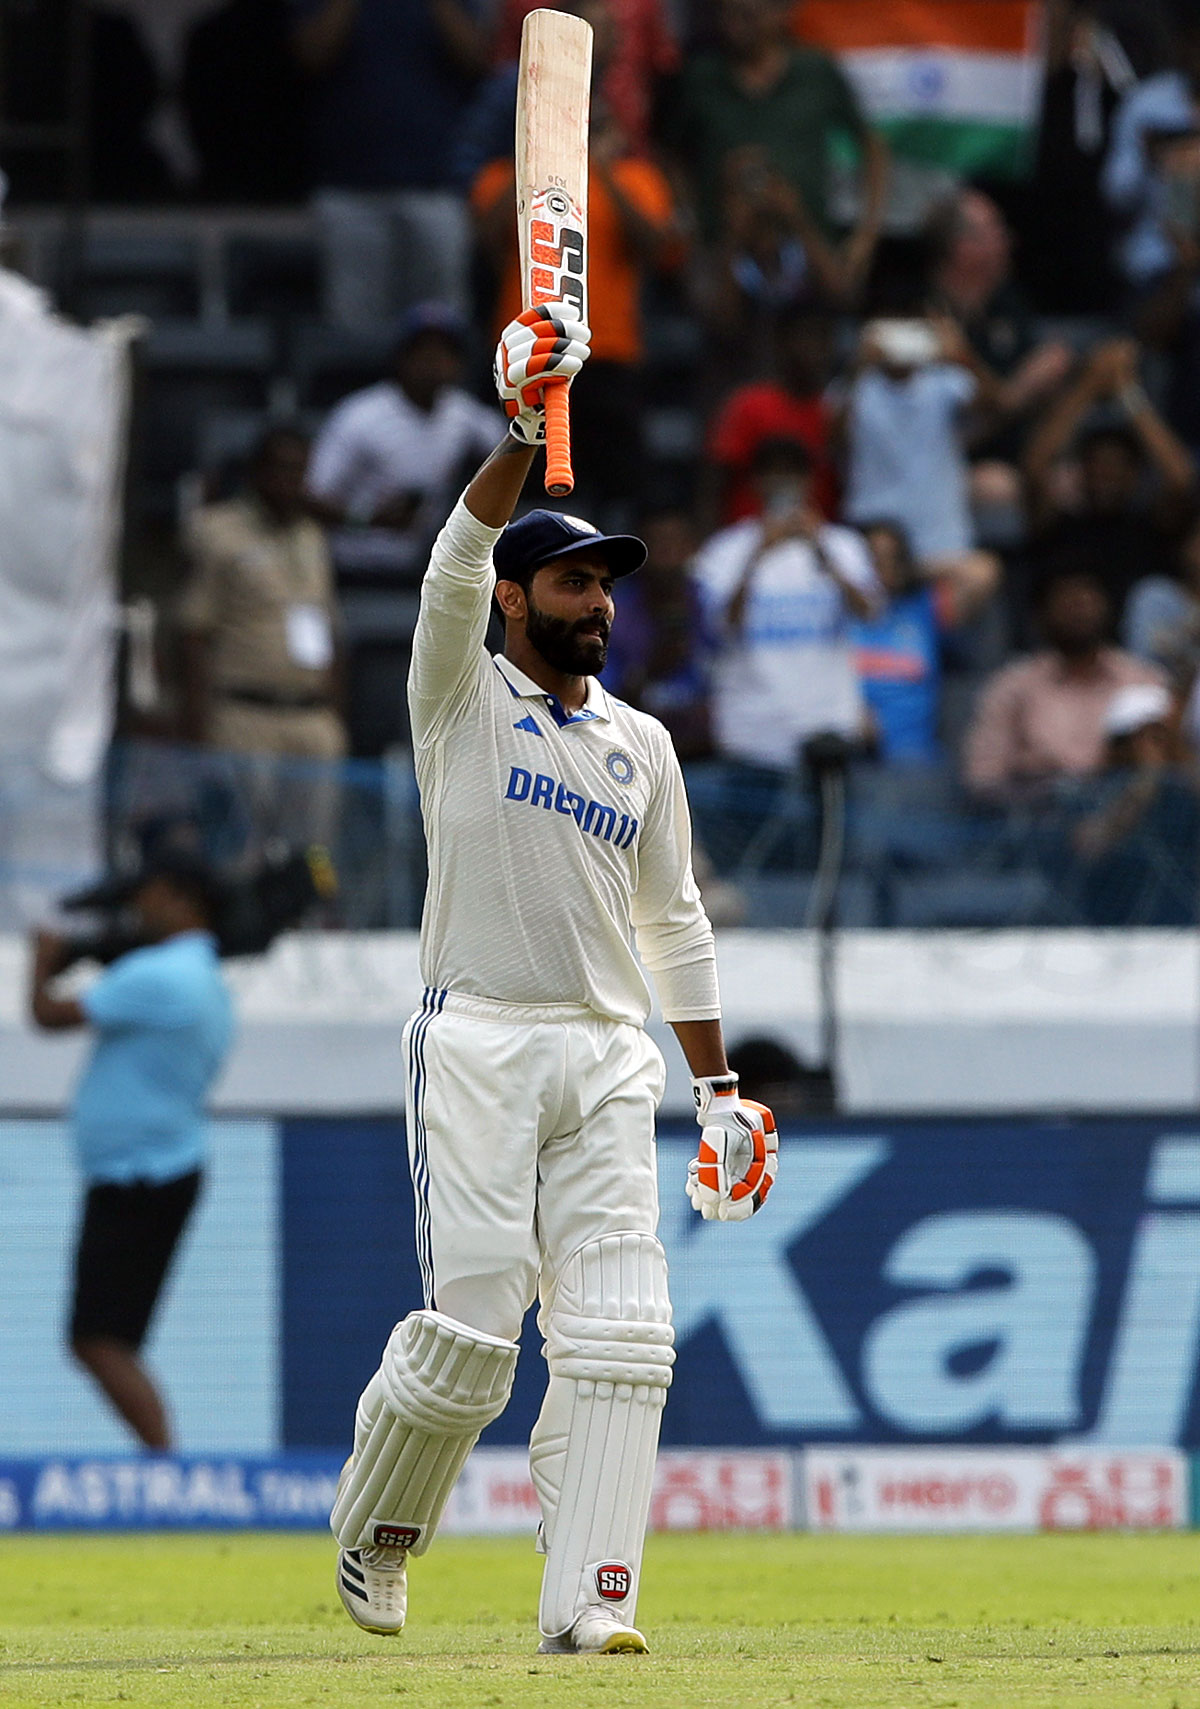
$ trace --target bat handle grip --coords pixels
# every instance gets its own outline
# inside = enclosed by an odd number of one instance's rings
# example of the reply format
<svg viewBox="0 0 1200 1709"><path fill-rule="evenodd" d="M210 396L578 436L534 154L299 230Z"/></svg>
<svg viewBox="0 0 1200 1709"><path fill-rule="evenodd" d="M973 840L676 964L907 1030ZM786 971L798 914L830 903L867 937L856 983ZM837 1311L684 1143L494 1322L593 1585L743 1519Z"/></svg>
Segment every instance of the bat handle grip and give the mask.
<svg viewBox="0 0 1200 1709"><path fill-rule="evenodd" d="M548 381L544 387L543 396L546 425L546 454L545 489L550 496L560 497L570 494L575 486L571 458L570 420L567 382L561 379Z"/></svg>

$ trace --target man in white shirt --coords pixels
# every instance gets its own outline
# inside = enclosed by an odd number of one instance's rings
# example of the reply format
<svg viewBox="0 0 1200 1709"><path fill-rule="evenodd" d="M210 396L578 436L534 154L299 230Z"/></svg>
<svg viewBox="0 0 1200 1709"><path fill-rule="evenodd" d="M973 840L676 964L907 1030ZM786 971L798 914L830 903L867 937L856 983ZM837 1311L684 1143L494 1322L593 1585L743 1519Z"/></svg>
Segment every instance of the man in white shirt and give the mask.
<svg viewBox="0 0 1200 1709"><path fill-rule="evenodd" d="M311 509L329 528L350 657L349 680L352 745L357 754L375 754L403 736L403 693L422 571L431 544L468 472L497 440L502 418L460 386L466 329L456 311L428 302L413 309L401 324L392 376L349 396L333 410L314 444L308 479Z"/></svg>
<svg viewBox="0 0 1200 1709"><path fill-rule="evenodd" d="M645 562L643 543L538 509L507 528L544 431L541 388L548 374L571 379L587 355L588 332L566 304L546 304L509 324L497 353L497 383L510 415L510 436L476 474L437 540L423 585L408 696L431 868L420 950L426 998L406 1030L408 1131L426 1304L397 1325L359 1402L353 1447L333 1510L340 1600L366 1630L393 1634L405 1623L407 1555L424 1553L471 1446L509 1398L523 1312L539 1296L550 1384L530 1446L546 1561L540 1611L543 1654L640 1652L647 1644L632 1623L661 1413L674 1359L663 1250L658 1241L653 1123L664 1080L663 1060L643 1029L651 999L631 946L633 935L692 1070L702 1137L686 1190L705 1217L742 1221L763 1203L774 1176L778 1143L769 1111L740 1102L722 1042L712 933L691 872L687 801L669 737L659 722L612 699L598 683L614 613L612 583ZM505 652L494 660L483 647L493 595L505 622Z"/></svg>
<svg viewBox="0 0 1200 1709"><path fill-rule="evenodd" d="M719 531L700 549L693 566L717 649L713 667L712 714L716 746L721 757L782 773L796 765L803 742L817 733L832 732L854 742L863 733L864 707L849 624L853 618L872 614L881 595L866 546L858 532L826 523L813 506L811 496L812 458L800 441L774 440L765 442L756 457L755 480L763 496L764 514Z"/></svg>

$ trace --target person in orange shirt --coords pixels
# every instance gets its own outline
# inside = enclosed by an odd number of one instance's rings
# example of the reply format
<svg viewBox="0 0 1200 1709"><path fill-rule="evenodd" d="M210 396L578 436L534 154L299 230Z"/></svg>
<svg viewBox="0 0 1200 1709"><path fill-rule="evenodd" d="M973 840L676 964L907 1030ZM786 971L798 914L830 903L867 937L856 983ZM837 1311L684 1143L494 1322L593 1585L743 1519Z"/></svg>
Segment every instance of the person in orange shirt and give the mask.
<svg viewBox="0 0 1200 1709"><path fill-rule="evenodd" d="M590 362L572 388L572 430L578 470L584 472L588 491L578 487L571 501L609 529L628 526L638 511L642 465L640 370L644 352L640 310L642 283L649 272L677 266L682 253L672 194L664 174L648 159L631 153L626 134L605 102L593 95L589 173L588 319L592 334ZM499 330L521 311L519 261L514 214L514 173L511 158L499 158L482 167L469 192L479 242L497 277L496 323ZM577 9L595 29L594 87L601 85L613 30L609 0L582 0Z"/></svg>

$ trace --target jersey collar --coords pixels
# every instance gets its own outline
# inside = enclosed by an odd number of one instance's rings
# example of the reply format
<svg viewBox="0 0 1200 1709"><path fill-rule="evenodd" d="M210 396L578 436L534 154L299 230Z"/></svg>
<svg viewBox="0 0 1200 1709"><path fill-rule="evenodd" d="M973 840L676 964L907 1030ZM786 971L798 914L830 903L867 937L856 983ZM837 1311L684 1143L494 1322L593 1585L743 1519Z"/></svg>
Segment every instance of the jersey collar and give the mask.
<svg viewBox="0 0 1200 1709"><path fill-rule="evenodd" d="M610 721L612 716L608 695L596 677L587 677L587 697L583 708L574 713L568 712L556 696L547 692L507 659L496 656L492 661L514 698L535 700L548 710L558 728L596 720Z"/></svg>

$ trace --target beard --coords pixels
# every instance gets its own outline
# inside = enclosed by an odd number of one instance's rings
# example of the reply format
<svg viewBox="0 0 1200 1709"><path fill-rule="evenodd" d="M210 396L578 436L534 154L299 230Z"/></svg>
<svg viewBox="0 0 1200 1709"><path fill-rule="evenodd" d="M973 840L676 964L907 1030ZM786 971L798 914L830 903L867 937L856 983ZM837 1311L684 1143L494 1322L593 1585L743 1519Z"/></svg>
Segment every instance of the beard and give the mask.
<svg viewBox="0 0 1200 1709"><path fill-rule="evenodd" d="M610 626L604 619L582 619L573 622L551 616L536 605L531 595L527 595L526 639L550 667L568 676L585 676L598 674L604 667L607 656ZM589 632L596 621L601 625L598 633Z"/></svg>

